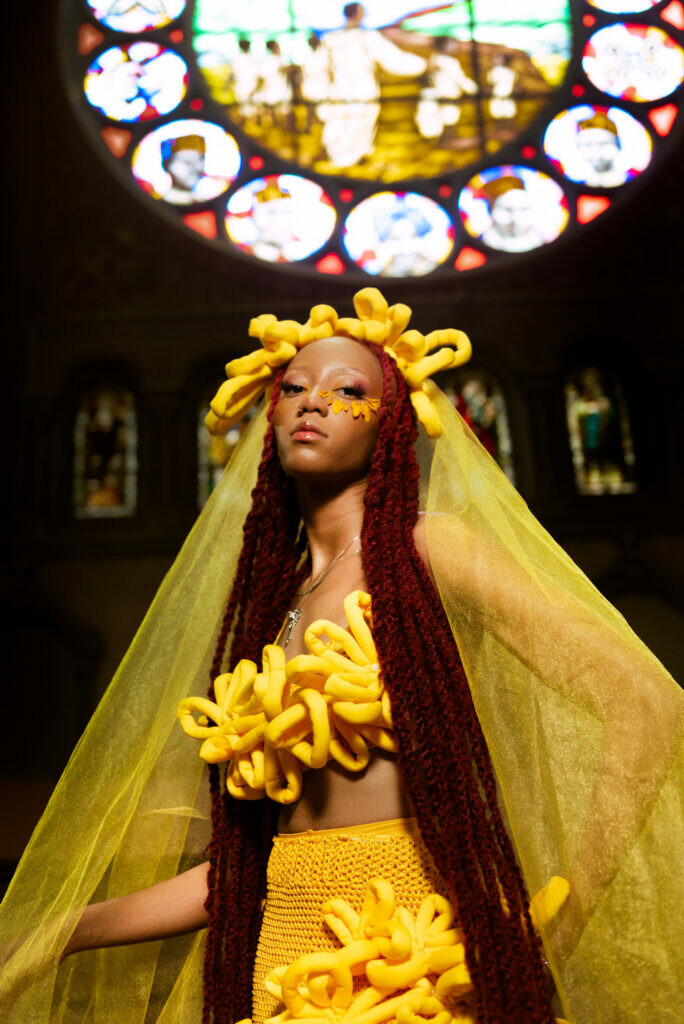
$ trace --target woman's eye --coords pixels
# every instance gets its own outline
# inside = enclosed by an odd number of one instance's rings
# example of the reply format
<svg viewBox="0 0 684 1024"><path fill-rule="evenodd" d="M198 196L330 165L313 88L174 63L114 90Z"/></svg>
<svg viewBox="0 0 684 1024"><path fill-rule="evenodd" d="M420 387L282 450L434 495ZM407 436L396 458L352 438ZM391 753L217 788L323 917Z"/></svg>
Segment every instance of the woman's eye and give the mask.
<svg viewBox="0 0 684 1024"><path fill-rule="evenodd" d="M337 389L340 392L347 397L364 398L364 392L363 388L357 385L344 385Z"/></svg>
<svg viewBox="0 0 684 1024"><path fill-rule="evenodd" d="M290 382L283 382L281 385L281 390L284 394L288 395L293 394L299 394L305 391L304 385L295 384Z"/></svg>

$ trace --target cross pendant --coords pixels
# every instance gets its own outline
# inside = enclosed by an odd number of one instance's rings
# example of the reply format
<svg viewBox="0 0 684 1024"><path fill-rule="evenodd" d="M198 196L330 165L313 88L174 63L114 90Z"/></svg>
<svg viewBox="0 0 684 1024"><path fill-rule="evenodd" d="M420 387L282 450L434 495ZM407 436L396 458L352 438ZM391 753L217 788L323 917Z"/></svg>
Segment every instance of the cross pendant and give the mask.
<svg viewBox="0 0 684 1024"><path fill-rule="evenodd" d="M302 614L300 609L297 608L287 613L286 622L287 633L284 642L284 647L286 647L290 641L293 632Z"/></svg>

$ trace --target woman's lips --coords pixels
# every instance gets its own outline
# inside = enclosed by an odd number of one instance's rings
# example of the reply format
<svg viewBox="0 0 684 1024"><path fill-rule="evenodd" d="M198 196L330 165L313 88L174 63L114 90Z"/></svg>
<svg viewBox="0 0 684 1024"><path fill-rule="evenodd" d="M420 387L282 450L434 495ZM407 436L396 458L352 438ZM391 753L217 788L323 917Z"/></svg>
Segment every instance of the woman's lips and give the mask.
<svg viewBox="0 0 684 1024"><path fill-rule="evenodd" d="M326 437L323 431L313 423L305 421L297 425L291 434L292 438L296 440L308 441Z"/></svg>

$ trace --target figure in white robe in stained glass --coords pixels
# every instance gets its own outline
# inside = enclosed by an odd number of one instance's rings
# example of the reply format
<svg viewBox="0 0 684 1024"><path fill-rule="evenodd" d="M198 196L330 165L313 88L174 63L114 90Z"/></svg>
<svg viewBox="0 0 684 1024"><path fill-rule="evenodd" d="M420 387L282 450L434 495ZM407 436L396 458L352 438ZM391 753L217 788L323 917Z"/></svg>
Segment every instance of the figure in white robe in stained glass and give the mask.
<svg viewBox="0 0 684 1024"><path fill-rule="evenodd" d="M514 118L517 112L517 105L511 97L513 92L517 76L515 71L506 63L505 57L496 57L493 65L487 75L487 81L491 88L491 98L488 104L488 110L491 117L498 120L506 120Z"/></svg>
<svg viewBox="0 0 684 1024"><path fill-rule="evenodd" d="M331 82L328 102L318 104L317 114L323 123L323 143L329 160L338 167L352 167L372 152L380 106L380 87L377 74L378 69L397 76L419 76L426 71L426 61L417 55L406 52L389 41L380 30L365 29L360 25L365 13L363 5L355 2L344 7L346 24L344 28L327 33L322 42L329 60Z"/></svg>
<svg viewBox="0 0 684 1024"><path fill-rule="evenodd" d="M431 55L428 60L427 83L421 90L416 112L416 124L423 138L437 138L442 135L445 127L455 125L461 117L461 105L444 100L459 100L463 94L474 95L477 91L477 84L468 77L458 59L443 51L450 40L446 37L437 37L436 44L439 52Z"/></svg>

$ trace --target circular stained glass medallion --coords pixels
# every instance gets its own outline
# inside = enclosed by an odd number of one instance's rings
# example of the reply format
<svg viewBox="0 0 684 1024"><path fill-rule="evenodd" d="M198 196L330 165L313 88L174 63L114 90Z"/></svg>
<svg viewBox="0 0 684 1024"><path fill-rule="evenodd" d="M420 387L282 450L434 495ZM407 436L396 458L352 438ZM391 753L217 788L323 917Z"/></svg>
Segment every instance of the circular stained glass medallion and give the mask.
<svg viewBox="0 0 684 1024"><path fill-rule="evenodd" d="M600 90L615 98L645 102L664 98L678 88L684 78L684 51L665 31L653 26L618 23L601 29L590 37L584 50L582 65L590 81Z"/></svg>
<svg viewBox="0 0 684 1024"><path fill-rule="evenodd" d="M466 230L492 249L511 253L528 251L555 240L566 227L568 220L568 206L562 189L551 177L529 167L512 165L490 168L472 178L459 196L458 207Z"/></svg>
<svg viewBox="0 0 684 1024"><path fill-rule="evenodd" d="M135 150L132 160L132 171L139 185L153 197L177 205L191 205L212 199L224 192L238 174L240 167L240 152L235 140L216 124L199 120L188 119L170 122L145 135Z"/></svg>
<svg viewBox="0 0 684 1024"><path fill-rule="evenodd" d="M179 104L186 92L188 75L186 64L176 52L147 41L138 41L107 49L96 58L89 67L84 80L84 90L88 101L110 119L128 122L150 119L170 112Z"/></svg>
<svg viewBox="0 0 684 1024"><path fill-rule="evenodd" d="M343 244L351 259L368 274L394 277L421 276L433 270L446 259L453 247L453 224L447 213L439 204L424 196L411 192L403 193L386 191L372 195L351 211L344 224Z"/></svg>
<svg viewBox="0 0 684 1024"><path fill-rule="evenodd" d="M319 249L328 241L336 223L336 212L330 198L318 184L299 176L282 174L253 180L236 191L228 201L225 219L225 226L229 238L240 250L267 262L291 262L303 259Z"/></svg>
<svg viewBox="0 0 684 1024"><path fill-rule="evenodd" d="M132 33L161 28L178 18L186 6L186 0L142 0L138 2L131 0L85 0L95 18L104 25L116 31Z"/></svg>
<svg viewBox="0 0 684 1024"><path fill-rule="evenodd" d="M557 169L569 179L596 188L614 188L620 186L643 171L649 163L652 155L651 137L642 124L629 114L617 107L600 107L583 104L562 112L555 117L546 131L543 144L546 154Z"/></svg>

